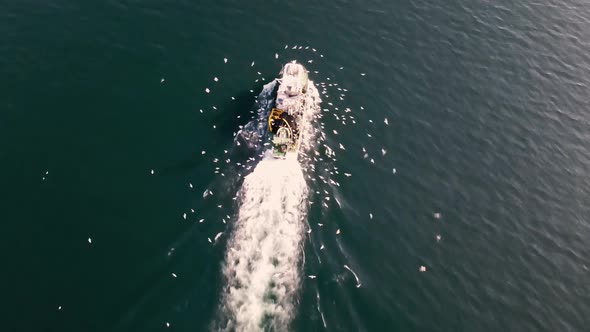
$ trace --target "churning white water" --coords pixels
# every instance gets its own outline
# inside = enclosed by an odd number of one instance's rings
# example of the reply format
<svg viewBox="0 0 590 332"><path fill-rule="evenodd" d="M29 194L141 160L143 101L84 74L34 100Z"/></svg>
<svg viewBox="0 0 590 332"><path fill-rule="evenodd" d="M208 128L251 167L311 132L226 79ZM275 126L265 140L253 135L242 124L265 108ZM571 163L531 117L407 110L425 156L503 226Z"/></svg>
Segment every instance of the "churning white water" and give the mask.
<svg viewBox="0 0 590 332"><path fill-rule="evenodd" d="M286 331L296 309L295 300L301 280L301 265L303 254L303 243L307 212L308 190L302 169L295 155L285 160L276 160L268 150L266 155L245 179L239 193L240 202L238 216L228 244L223 271L225 282L220 308L223 318L217 322L215 330L238 331ZM312 122L319 110L319 94L310 80L303 122L302 149L300 157L312 146L315 130Z"/></svg>
<svg viewBox="0 0 590 332"><path fill-rule="evenodd" d="M229 243L223 272L227 282L223 302L223 310L226 315L226 330L247 331L257 331L265 329L280 331L286 330L294 309L293 298L300 282L299 265L302 254L302 243L306 213L307 189L301 168L296 160L276 160L271 157L261 161L253 172L246 177L241 192L242 200L236 225Z"/></svg>

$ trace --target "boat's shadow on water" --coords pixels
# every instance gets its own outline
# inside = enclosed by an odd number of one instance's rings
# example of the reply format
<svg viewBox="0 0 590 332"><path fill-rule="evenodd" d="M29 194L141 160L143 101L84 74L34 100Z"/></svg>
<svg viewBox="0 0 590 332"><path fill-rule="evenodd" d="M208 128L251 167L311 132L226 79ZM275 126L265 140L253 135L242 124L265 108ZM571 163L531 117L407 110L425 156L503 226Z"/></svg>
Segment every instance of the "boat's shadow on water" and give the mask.
<svg viewBox="0 0 590 332"><path fill-rule="evenodd" d="M158 175L170 178L195 179L190 182L199 190L191 200L190 206L196 210L199 217L205 218L204 224L197 222L192 224L170 244L172 251L155 258L153 264L153 279L144 282L136 304L120 320L114 327L115 331L132 330L137 327L143 329L161 325L161 321L173 320L176 327L200 325L200 330L209 330L211 319L215 316L219 303L219 295L222 290L221 267L220 263L224 257L227 237L232 231L232 221L237 202L234 198L238 193L245 176L253 171L263 148L263 144L252 144L238 133L241 127L257 128L260 121L265 119L269 107L272 107L271 93L262 100L258 100L248 91L244 91L216 110L209 110L205 120L208 124L199 128L208 127L207 132L211 134L206 154L202 155L201 148L191 152L186 158L172 163L159 169ZM168 283L169 268L179 274L179 278L174 277L175 284ZM207 237L214 237L220 230L225 234L213 243L207 242ZM136 317L145 317L144 313L153 314L152 320L140 321ZM231 217L221 229L218 222L227 215ZM168 303L170 310L162 310L160 303ZM261 84L251 88L255 91L263 91ZM201 312L198 322L193 316L193 312ZM203 190L212 192L206 197L200 193ZM219 173L214 175L215 167L219 167ZM214 124L218 127L213 130L208 129ZM209 207L221 205L223 209ZM214 163L213 158L218 158L218 162Z"/></svg>
<svg viewBox="0 0 590 332"><path fill-rule="evenodd" d="M250 91L246 90L241 92L232 100L215 110L210 110L206 120L211 126L215 125L215 129L209 132L210 142L207 143L212 149L206 153L219 155L220 163L219 167L223 169L233 166L237 163L244 164L251 158L259 161L267 131L258 130L260 122L265 119L272 105L271 94L263 100L256 98ZM191 153L184 159L165 166L159 171L163 175L172 175L185 174L196 171L200 173L211 166L204 162L200 148ZM263 91L264 84L258 83L252 87L252 91ZM230 164L224 162L229 158Z"/></svg>

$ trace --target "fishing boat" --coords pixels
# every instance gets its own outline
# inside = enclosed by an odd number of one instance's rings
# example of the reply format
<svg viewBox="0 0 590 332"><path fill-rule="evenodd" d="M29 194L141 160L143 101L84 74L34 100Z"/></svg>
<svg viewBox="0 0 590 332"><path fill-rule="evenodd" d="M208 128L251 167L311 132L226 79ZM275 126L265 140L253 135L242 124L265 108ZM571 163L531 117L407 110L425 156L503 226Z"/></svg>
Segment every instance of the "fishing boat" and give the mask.
<svg viewBox="0 0 590 332"><path fill-rule="evenodd" d="M305 107L306 95L308 91L308 72L302 65L294 61L285 65L279 74L277 95L275 101L275 107L272 109L268 118L268 127L273 156L278 159L286 159L288 155L297 155L301 142L303 114Z"/></svg>

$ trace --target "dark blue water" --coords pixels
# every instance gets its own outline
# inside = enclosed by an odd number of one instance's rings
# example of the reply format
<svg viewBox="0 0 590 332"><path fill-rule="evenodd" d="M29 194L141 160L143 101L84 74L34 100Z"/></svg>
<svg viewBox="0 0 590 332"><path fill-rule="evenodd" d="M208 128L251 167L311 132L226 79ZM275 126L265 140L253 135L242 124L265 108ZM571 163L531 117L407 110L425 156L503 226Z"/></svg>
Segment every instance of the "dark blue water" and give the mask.
<svg viewBox="0 0 590 332"><path fill-rule="evenodd" d="M585 331L590 323L589 239L589 124L590 44L590 11L583 1L457 1L397 1L269 2L109 1L99 4L27 1L10 1L0 4L0 158L3 232L3 329L7 331L147 331L168 329L180 331L208 330L224 317L218 311L224 291L223 263L241 204L232 199L257 163L247 163L252 152L235 145L234 133L258 115L256 100L264 84L277 77L282 64L293 59L305 64L322 95L322 117L315 123L322 132L306 172L310 206L306 216L299 286L289 302L295 309L290 316L290 330L308 331ZM207 241L221 231L225 233L214 245ZM360 288L344 264L358 275ZM203 198L206 188L215 194Z"/></svg>

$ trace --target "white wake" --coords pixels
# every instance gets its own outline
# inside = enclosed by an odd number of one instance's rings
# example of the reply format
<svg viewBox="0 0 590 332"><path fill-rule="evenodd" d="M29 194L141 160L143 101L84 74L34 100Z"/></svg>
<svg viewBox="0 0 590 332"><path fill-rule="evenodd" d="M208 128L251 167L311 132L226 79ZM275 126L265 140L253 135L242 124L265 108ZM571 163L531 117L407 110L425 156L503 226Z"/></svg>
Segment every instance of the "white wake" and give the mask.
<svg viewBox="0 0 590 332"><path fill-rule="evenodd" d="M241 193L242 201L237 222L231 239L229 243L223 272L227 282L222 309L227 316L225 329L234 331L256 331L265 330L286 331L294 309L293 298L300 282L299 265L302 253L301 244L303 238L306 212L307 189L301 168L296 160L275 160L271 157L261 161L253 172L245 178Z"/></svg>
<svg viewBox="0 0 590 332"><path fill-rule="evenodd" d="M240 202L238 216L231 236L228 243L223 270L225 283L220 309L223 317L216 323L215 330L236 331L287 331L296 309L295 301L301 280L301 260L303 256L302 247L306 222L308 199L308 190L301 165L296 158L276 161L268 150L267 155L258 164L252 173L246 176L239 193ZM304 114L302 142L300 157L305 158L306 152L313 148L313 141L317 133L313 122L319 111L319 93L310 81Z"/></svg>

